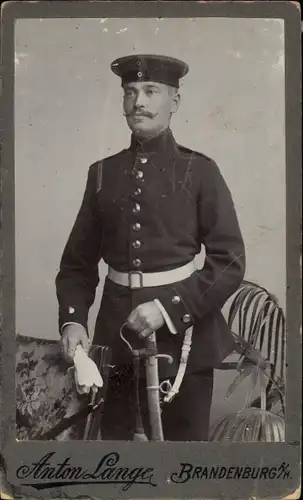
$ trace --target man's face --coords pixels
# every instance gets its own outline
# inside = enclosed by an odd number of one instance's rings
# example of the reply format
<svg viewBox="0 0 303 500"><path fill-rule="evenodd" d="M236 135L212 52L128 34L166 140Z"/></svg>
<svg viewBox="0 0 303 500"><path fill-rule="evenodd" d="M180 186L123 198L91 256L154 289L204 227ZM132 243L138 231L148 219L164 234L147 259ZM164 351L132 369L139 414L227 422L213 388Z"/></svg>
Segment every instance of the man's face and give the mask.
<svg viewBox="0 0 303 500"><path fill-rule="evenodd" d="M175 88L161 83L153 82L132 82L124 85L124 94L123 105L126 118L129 127L136 136L147 137L156 135L169 126L171 114L177 111L179 104L180 97Z"/></svg>

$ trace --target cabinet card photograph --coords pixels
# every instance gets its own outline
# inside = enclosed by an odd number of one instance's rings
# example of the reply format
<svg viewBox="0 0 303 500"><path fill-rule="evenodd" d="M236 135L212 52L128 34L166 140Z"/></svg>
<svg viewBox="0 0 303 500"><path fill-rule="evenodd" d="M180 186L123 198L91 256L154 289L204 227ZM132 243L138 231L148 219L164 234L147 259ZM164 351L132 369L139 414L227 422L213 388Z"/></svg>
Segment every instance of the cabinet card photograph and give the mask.
<svg viewBox="0 0 303 500"><path fill-rule="evenodd" d="M208 498L287 495L298 488L300 354L299 181L300 172L299 71L300 10L295 2L281 2L276 14L266 2L209 5L186 2L134 3L75 2L5 4L2 13L4 25L4 66L5 132L3 144L3 262L4 266L2 404L8 419L3 419L1 443L6 469L4 477L18 491L44 495L66 493L72 498L86 493L99 498L185 498L201 494Z"/></svg>

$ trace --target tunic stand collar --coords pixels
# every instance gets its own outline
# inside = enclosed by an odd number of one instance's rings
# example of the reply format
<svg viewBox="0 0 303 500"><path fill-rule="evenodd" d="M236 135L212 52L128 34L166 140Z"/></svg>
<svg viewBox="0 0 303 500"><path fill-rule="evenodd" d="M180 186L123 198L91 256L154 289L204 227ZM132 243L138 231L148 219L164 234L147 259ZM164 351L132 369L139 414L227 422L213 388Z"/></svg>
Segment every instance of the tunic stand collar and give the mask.
<svg viewBox="0 0 303 500"><path fill-rule="evenodd" d="M171 129L168 129L156 136L148 139L141 140L137 138L132 133L131 139L130 150L139 153L160 153L162 152L167 154L168 150L175 149L176 145Z"/></svg>

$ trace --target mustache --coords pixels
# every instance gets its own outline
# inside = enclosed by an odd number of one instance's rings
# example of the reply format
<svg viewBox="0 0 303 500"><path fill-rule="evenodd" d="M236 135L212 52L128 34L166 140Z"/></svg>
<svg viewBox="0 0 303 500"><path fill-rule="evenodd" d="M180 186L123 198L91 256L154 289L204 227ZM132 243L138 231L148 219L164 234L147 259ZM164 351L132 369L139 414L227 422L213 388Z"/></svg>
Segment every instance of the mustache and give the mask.
<svg viewBox="0 0 303 500"><path fill-rule="evenodd" d="M123 112L123 115L126 117L143 117L154 118L159 113L153 113L146 111L137 112L139 111L135 112L133 112L127 113Z"/></svg>

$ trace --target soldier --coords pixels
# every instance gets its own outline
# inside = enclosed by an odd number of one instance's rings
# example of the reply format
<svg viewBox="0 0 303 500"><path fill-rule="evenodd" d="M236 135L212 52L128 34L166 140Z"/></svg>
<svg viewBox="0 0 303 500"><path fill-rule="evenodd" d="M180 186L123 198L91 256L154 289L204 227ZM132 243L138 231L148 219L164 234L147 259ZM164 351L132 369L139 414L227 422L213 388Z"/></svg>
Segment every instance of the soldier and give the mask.
<svg viewBox="0 0 303 500"><path fill-rule="evenodd" d="M159 360L159 378L174 383L179 367L181 350L186 332L192 330L192 342L185 373L178 393L172 401L163 405L162 416L164 439L170 441L200 441L208 439L209 416L212 398L214 370L234 348L233 340L221 311L226 301L237 289L243 279L245 268L245 250L231 194L216 164L211 158L177 144L170 128L171 115L178 110L180 101L179 82L189 69L186 63L169 57L152 55L133 55L117 59L111 66L112 71L122 79L124 116L132 133L129 147L90 166L83 202L64 250L56 283L59 306L59 325L65 357L71 360L77 343L88 349L87 319L99 280L98 263L102 258L108 266L108 274L105 280L101 304L96 322L93 343L108 346L112 349L114 367L110 376L104 411L102 430L102 439L131 440L134 427L134 384L130 355L126 345L120 338L120 328L126 321L128 330L140 340L156 331L158 351L173 356L172 365ZM145 424L148 429L147 406L144 397L144 377L142 372L141 403ZM195 268L194 257L201 252L201 244L205 249L205 261L202 269Z"/></svg>

